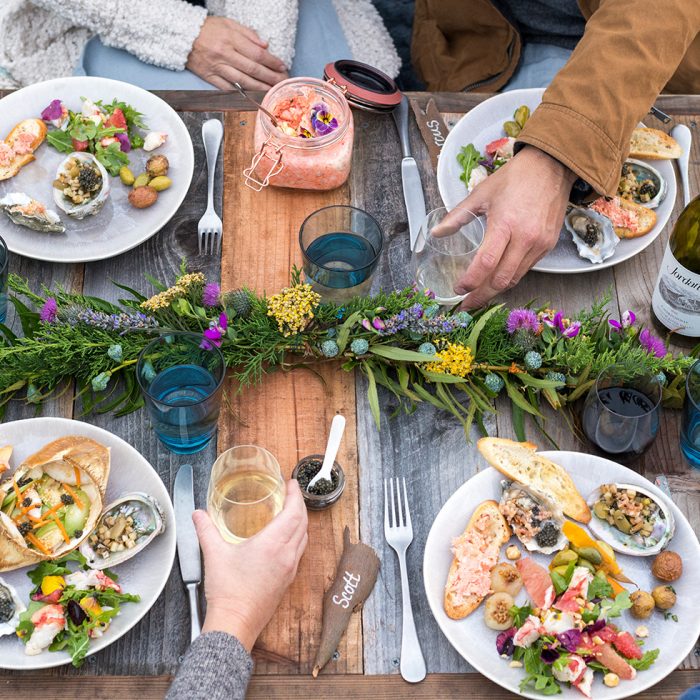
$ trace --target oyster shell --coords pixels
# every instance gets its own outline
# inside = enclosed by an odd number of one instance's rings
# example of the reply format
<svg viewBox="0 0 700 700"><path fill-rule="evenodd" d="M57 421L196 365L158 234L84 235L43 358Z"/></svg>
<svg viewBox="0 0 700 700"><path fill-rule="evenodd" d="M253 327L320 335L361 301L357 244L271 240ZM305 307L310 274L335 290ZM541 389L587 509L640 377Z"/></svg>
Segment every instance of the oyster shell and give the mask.
<svg viewBox="0 0 700 700"><path fill-rule="evenodd" d="M0 578L0 637L8 635L14 634L19 623L19 615L27 609L20 599L15 589Z"/></svg>
<svg viewBox="0 0 700 700"><path fill-rule="evenodd" d="M624 532L619 526L625 529L630 525L629 520L622 521L623 514L616 514L616 507L601 508L600 503L606 503L602 489L610 484L603 485L591 493L587 501L594 515L588 525L589 529L600 539L607 543L615 551L633 556L648 556L656 554L667 546L675 532L675 520L671 509L664 499L637 485L617 483L613 484L621 494L634 492L641 497L649 500L649 514L646 518L651 526L651 533L646 537L640 532Z"/></svg>
<svg viewBox="0 0 700 700"><path fill-rule="evenodd" d="M68 215L79 220L98 213L106 202L109 196L111 187L109 175L102 164L92 154L85 152L73 152L58 166L53 191L54 200L57 206ZM97 170L101 179L100 187L94 195L87 202L75 203L64 194L63 190L55 186L60 179L62 175L66 175L69 165L76 160L88 164Z"/></svg>
<svg viewBox="0 0 700 700"><path fill-rule="evenodd" d="M121 497L105 507L93 532L80 547L81 553L86 557L88 566L93 569L104 569L119 565L139 553L159 535L165 531L165 522L163 512L158 502L152 497L144 493L136 492ZM119 518L120 516L133 518L133 526L137 536L133 547L111 552L98 553L99 545L94 541L94 537L98 532L107 517Z"/></svg>
<svg viewBox="0 0 700 700"><path fill-rule="evenodd" d="M6 194L0 201L0 207L15 224L42 232L64 232L65 228L58 214L52 210L48 209L41 203L33 199L26 194L17 192Z"/></svg>
<svg viewBox="0 0 700 700"><path fill-rule="evenodd" d="M667 183L665 179L655 168L642 161L634 159L627 159L622 167L621 178L617 193L622 197L630 200L649 208L657 208L666 195L667 189Z"/></svg>
<svg viewBox="0 0 700 700"><path fill-rule="evenodd" d="M564 222L566 229L571 233L573 241L577 247L579 256L589 260L594 263L600 263L612 256L620 240L616 234L610 220L606 217L592 210L583 208L574 207L566 214Z"/></svg>
<svg viewBox="0 0 700 700"><path fill-rule="evenodd" d="M520 483L504 481L500 483L503 490L499 508L515 535L528 550L549 554L564 548L568 540L562 531L564 519L561 509L552 501L542 494Z"/></svg>

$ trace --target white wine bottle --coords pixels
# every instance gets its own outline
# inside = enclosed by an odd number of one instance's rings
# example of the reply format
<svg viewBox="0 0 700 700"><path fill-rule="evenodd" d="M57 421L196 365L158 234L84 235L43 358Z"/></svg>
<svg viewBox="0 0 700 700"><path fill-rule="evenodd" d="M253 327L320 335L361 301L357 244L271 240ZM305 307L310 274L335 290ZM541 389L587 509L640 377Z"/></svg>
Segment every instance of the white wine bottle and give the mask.
<svg viewBox="0 0 700 700"><path fill-rule="evenodd" d="M672 333L677 341L691 341L700 339L700 196L697 196L681 213L673 229L666 249L652 297L652 314L656 323L668 332Z"/></svg>

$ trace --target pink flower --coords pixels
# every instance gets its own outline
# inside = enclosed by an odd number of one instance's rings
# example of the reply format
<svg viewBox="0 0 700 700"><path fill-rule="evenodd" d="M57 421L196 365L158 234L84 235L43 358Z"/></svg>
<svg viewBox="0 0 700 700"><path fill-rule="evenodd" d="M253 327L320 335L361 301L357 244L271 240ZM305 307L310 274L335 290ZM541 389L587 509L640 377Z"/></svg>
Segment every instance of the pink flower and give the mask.
<svg viewBox="0 0 700 700"><path fill-rule="evenodd" d="M649 354L653 354L658 358L663 358L667 355L667 350L663 340L655 336L646 328L644 328L639 335L639 340L641 345Z"/></svg>
<svg viewBox="0 0 700 700"><path fill-rule="evenodd" d="M383 320L382 319L378 317L374 317L372 320L372 326L377 330L382 330L385 328L385 324Z"/></svg>
<svg viewBox="0 0 700 700"><path fill-rule="evenodd" d="M209 283L204 286L202 297L202 302L205 307L211 308L216 306L219 304L221 291L219 285L216 283Z"/></svg>
<svg viewBox="0 0 700 700"><path fill-rule="evenodd" d="M204 331L202 343L200 343L200 347L204 349L210 349L214 346L218 348L221 346L228 327L228 320L225 313L221 313L217 322L211 320L209 328Z"/></svg>
<svg viewBox="0 0 700 700"><path fill-rule="evenodd" d="M117 140L120 144L120 150L126 153L130 152L132 147L129 137L126 133L115 133L114 135Z"/></svg>
<svg viewBox="0 0 700 700"><path fill-rule="evenodd" d="M536 334L539 329L539 324L536 313L529 309L521 308L511 310L506 322L506 328L509 334L513 334L519 331L529 331Z"/></svg>
<svg viewBox="0 0 700 700"><path fill-rule="evenodd" d="M47 323L52 323L56 320L58 308L56 300L51 297L47 298L42 307L39 314L40 321Z"/></svg>
<svg viewBox="0 0 700 700"><path fill-rule="evenodd" d="M560 332L562 332L562 336L570 339L575 337L579 334L581 327L581 323L577 321L571 323Z"/></svg>
<svg viewBox="0 0 700 700"><path fill-rule="evenodd" d="M627 310L622 313L621 322L614 319L609 319L608 322L611 327L617 331L631 327L635 323L636 319L636 315L631 310Z"/></svg>
<svg viewBox="0 0 700 700"><path fill-rule="evenodd" d="M55 99L41 112L41 116L42 120L47 121L51 121L55 120L60 119L63 113L63 107L62 103L60 99Z"/></svg>

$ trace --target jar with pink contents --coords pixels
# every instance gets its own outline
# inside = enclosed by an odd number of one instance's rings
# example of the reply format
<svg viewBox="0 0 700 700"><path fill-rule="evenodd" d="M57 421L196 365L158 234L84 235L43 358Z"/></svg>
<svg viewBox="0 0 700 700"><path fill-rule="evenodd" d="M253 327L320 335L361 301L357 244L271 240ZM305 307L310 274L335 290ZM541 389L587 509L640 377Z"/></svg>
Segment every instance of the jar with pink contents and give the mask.
<svg viewBox="0 0 700 700"><path fill-rule="evenodd" d="M261 111L257 113L254 138L256 154L250 167L243 171L246 184L257 191L268 185L311 190L331 190L343 184L350 174L354 131L352 112L342 90L334 84L313 78L290 78L271 88L261 104L276 117L278 124L274 125L269 117Z"/></svg>

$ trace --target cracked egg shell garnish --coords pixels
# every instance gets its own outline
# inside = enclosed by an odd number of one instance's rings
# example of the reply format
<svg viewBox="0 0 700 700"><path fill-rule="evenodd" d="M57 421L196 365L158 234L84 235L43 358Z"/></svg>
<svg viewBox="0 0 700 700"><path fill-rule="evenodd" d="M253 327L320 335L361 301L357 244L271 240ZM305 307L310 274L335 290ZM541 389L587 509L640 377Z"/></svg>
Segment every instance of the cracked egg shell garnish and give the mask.
<svg viewBox="0 0 700 700"><path fill-rule="evenodd" d="M19 623L20 614L26 610L15 589L0 578L0 637L8 635L14 634Z"/></svg>
<svg viewBox="0 0 700 700"><path fill-rule="evenodd" d="M657 554L668 545L675 531L675 521L670 508L664 500L642 487L630 484L615 483L602 485L591 494L587 501L593 512L589 527L592 532L616 551L633 556L647 556Z"/></svg>
<svg viewBox="0 0 700 700"><path fill-rule="evenodd" d="M102 164L91 154L87 152L73 152L58 167L53 188L54 201L59 208L71 217L79 220L98 213L106 202L109 196L111 187L109 175Z"/></svg>
<svg viewBox="0 0 700 700"><path fill-rule="evenodd" d="M80 548L81 553L86 557L88 566L93 569L106 569L121 564L139 553L165 530L165 521L161 507L155 499L145 493L134 493L125 495L108 505L100 517L95 528Z"/></svg>
<svg viewBox="0 0 700 700"><path fill-rule="evenodd" d="M40 232L54 232L61 233L65 231L65 227L56 211L48 209L40 202L23 193L7 193L0 201L0 207L15 224Z"/></svg>

